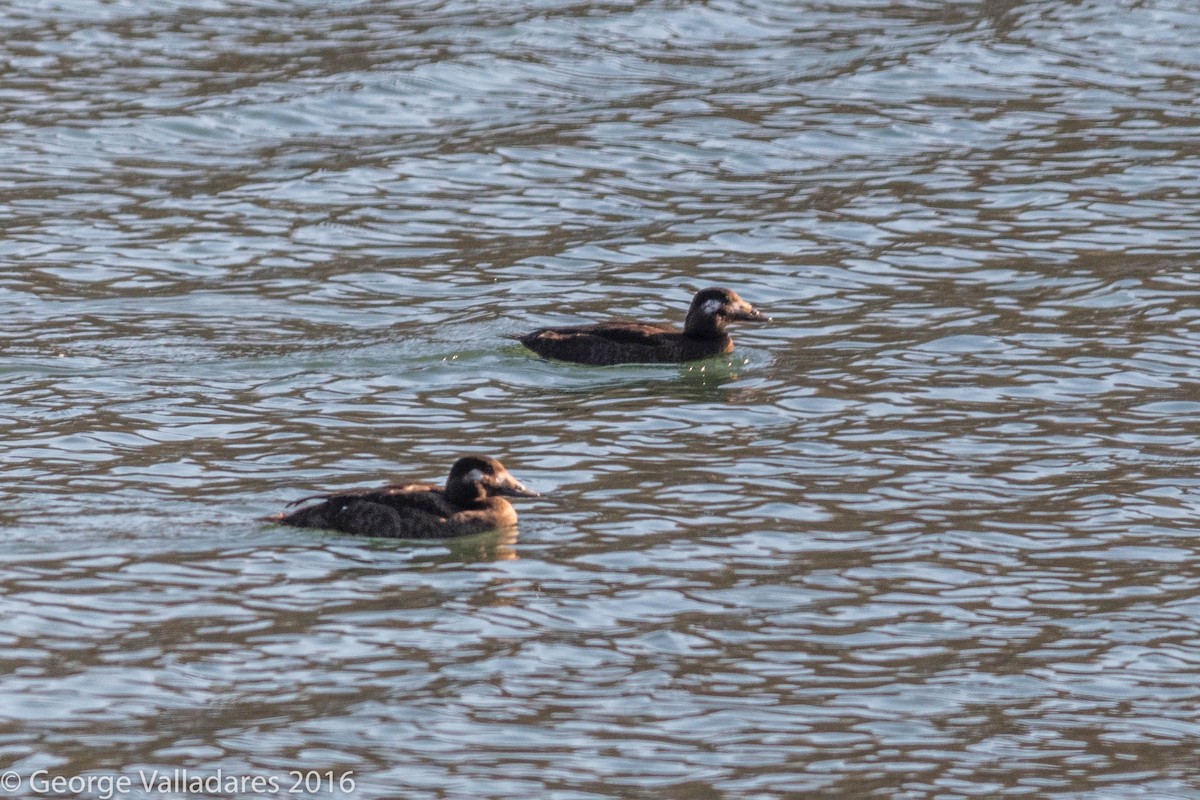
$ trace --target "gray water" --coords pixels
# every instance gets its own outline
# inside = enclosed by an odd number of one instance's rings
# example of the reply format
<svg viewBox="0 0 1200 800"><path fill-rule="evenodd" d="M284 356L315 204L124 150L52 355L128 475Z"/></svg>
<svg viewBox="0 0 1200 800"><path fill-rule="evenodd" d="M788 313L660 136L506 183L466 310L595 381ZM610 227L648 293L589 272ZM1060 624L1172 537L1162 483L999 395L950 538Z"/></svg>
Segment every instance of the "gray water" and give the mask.
<svg viewBox="0 0 1200 800"><path fill-rule="evenodd" d="M127 776L126 797L584 798L1200 798L1200 446L1200 47L1200 15L1176 0L777 3L766 0L272 2L40 1L0 10L0 407L4 503L0 511L0 764L17 774L8 796L37 796L32 777ZM404 478L439 482L457 455L494 454L545 499L520 502L520 531L422 545L273 527L257 520L306 493ZM685 366L589 368L540 361L504 337L537 327L625 316L679 323L695 289L728 284L775 319L738 328L732 356ZM277 791L144 790L154 771L277 781Z"/></svg>

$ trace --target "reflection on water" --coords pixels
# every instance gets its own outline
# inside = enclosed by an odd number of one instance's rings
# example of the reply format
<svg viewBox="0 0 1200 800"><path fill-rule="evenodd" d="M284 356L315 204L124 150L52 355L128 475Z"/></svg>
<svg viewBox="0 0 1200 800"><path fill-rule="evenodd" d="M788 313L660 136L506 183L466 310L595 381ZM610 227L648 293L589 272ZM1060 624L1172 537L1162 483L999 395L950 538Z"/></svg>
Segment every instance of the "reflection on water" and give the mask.
<svg viewBox="0 0 1200 800"><path fill-rule="evenodd" d="M355 792L324 784L309 796L668 797L1200 797L1195 772L1199 481L1196 185L1197 17L1172 1L768 4L749 0L623 4L434 2L121 4L46 3L3 10L0 148L0 412L6 497L0 575L0 746L20 776L183 769L286 778L290 769L354 774ZM420 545L277 528L257 521L308 487L428 477L464 452L490 452L548 496L521 508L521 530ZM736 330L732 356L691 365L593 369L538 360L504 337L533 327L624 317L680 322L693 292L724 284L755 300L775 323Z"/></svg>

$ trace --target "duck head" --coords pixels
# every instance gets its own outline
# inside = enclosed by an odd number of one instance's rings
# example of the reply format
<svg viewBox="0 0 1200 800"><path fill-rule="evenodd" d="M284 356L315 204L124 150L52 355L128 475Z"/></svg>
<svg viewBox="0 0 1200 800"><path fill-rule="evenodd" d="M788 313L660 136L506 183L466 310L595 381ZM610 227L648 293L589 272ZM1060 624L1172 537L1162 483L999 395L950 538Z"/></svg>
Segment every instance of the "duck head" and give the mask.
<svg viewBox="0 0 1200 800"><path fill-rule="evenodd" d="M489 457L476 455L459 458L452 467L445 486L445 495L454 502L478 502L490 496L538 497L539 493L529 489L511 475L499 460Z"/></svg>
<svg viewBox="0 0 1200 800"><path fill-rule="evenodd" d="M700 291L693 298L685 323L685 334L700 337L712 337L724 335L727 321L770 321L769 317L765 316L731 289L723 288L708 288Z"/></svg>

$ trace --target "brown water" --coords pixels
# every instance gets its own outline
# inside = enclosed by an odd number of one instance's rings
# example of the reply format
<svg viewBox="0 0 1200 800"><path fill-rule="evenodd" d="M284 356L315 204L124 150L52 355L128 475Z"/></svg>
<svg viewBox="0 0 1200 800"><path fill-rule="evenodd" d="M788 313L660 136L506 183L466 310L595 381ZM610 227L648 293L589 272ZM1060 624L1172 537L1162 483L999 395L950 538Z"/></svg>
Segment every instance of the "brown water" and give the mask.
<svg viewBox="0 0 1200 800"><path fill-rule="evenodd" d="M225 791L218 796L401 798L1200 798L1200 274L1200 19L1193 4L1169 0L779 3L762 0L613 2L85 2L46 0L0 11L0 415L5 503L0 515L0 760L30 797L32 777L129 776L128 797L203 797L141 788L154 770L277 780L277 792ZM269 527L255 520L312 490L403 477L439 481L459 453L493 453L546 499L521 503L521 533L423 546ZM627 315L679 322L693 290L729 284L776 319L772 326L739 328L735 357L684 367L584 368L539 361L501 337L539 326ZM319 779L292 794L293 769Z"/></svg>

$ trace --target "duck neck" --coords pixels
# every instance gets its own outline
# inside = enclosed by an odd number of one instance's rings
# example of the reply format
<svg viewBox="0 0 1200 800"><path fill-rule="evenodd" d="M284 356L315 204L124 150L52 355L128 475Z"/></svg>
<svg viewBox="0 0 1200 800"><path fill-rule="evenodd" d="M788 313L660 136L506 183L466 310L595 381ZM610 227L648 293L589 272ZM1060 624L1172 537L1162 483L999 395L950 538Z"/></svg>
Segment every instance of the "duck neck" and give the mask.
<svg viewBox="0 0 1200 800"><path fill-rule="evenodd" d="M685 321L684 335L691 338L704 339L719 339L727 336L725 320L717 315L704 313L698 309L691 309Z"/></svg>
<svg viewBox="0 0 1200 800"><path fill-rule="evenodd" d="M488 495L480 483L465 483L461 481L448 481L444 490L444 495L449 502L456 506L463 507L477 505L485 501Z"/></svg>

